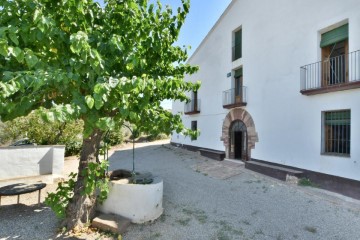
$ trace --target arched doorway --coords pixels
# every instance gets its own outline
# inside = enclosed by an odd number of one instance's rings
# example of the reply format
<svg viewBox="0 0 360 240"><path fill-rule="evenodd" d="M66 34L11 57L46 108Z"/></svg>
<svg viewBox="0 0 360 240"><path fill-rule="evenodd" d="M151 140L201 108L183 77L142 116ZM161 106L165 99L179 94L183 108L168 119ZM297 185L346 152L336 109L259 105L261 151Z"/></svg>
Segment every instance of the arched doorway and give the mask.
<svg viewBox="0 0 360 240"><path fill-rule="evenodd" d="M229 157L233 159L246 160L247 160L247 129L245 125L242 121L238 120L234 120L236 121L233 121L229 129L230 129L229 136L230 136L230 140Z"/></svg>
<svg viewBox="0 0 360 240"><path fill-rule="evenodd" d="M251 115L244 109L240 108L234 108L227 114L223 122L221 140L223 141L225 148L226 158L235 159L235 145L239 145L238 142L242 140L242 148L240 148L241 152L236 154L238 157L239 153L242 156L238 159L247 160L251 160L251 150L255 148L255 143L258 142L258 135L256 131L254 122ZM234 147L232 150L232 141L234 141ZM242 132L242 136L239 134L241 133L235 134L237 132ZM232 136L232 132L234 132L234 136Z"/></svg>

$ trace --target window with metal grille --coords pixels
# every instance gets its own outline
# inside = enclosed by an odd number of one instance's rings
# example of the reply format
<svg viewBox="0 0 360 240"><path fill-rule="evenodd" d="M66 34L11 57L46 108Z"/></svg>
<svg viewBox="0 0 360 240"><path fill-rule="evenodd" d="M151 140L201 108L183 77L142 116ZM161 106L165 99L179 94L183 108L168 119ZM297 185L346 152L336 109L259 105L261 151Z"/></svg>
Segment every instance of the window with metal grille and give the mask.
<svg viewBox="0 0 360 240"><path fill-rule="evenodd" d="M191 121L191 130L193 131L197 131L197 121ZM192 142L193 140L197 140L197 137L196 136L192 136L191 138Z"/></svg>
<svg viewBox="0 0 360 240"><path fill-rule="evenodd" d="M341 111L328 111L323 113L323 153L327 154L331 154L350 155L350 139L351 133L350 135L351 127L351 114L350 110L343 110Z"/></svg>

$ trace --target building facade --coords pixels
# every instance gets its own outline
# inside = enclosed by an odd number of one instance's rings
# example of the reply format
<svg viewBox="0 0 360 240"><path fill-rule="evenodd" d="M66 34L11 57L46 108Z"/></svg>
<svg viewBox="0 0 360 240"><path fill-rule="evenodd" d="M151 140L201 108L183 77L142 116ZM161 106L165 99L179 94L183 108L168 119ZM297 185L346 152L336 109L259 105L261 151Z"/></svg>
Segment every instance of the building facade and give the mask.
<svg viewBox="0 0 360 240"><path fill-rule="evenodd" d="M360 181L360 20L360 0L354 0L290 0L274 0L270 1L250 0L233 0L188 61L191 65L197 65L201 68L196 74L187 77L187 81L201 81L202 85L198 92L188 94L192 101L186 104L179 102L173 102L173 113L183 113L183 122L187 127L200 130L200 136L194 139L174 133L171 140L174 144L196 149L202 148L225 152L226 158L247 161L253 159L353 180Z"/></svg>

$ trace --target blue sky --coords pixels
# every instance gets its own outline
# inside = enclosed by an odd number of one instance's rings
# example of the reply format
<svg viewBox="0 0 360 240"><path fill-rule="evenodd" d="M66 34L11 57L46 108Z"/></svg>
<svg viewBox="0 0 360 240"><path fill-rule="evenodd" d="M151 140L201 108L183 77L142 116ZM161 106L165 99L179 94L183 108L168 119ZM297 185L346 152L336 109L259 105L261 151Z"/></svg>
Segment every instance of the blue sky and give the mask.
<svg viewBox="0 0 360 240"><path fill-rule="evenodd" d="M191 0L190 6L190 10L185 22L181 30L179 38L176 44L180 46L186 45L187 46L191 46L191 50L188 51L189 57L193 53L224 11L231 1L232 0ZM163 5L170 5L175 11L181 4L181 0L160 0ZM164 101L162 105L164 108L171 109L171 101ZM103 4L103 0L99 0L100 4ZM155 2L155 0L151 0L151 2Z"/></svg>
<svg viewBox="0 0 360 240"><path fill-rule="evenodd" d="M189 52L188 50L189 58L196 49L219 18L231 1L232 0L191 0L190 6L190 10L185 22L181 30L177 45L182 46L182 45L191 46L191 50ZM161 2L164 4L168 4L174 8L180 6L181 2L180 0L162 0ZM164 101L162 104L163 107L167 109L172 109L171 101Z"/></svg>
<svg viewBox="0 0 360 240"><path fill-rule="evenodd" d="M186 46L190 45L192 49L189 52L189 56L193 53L201 42L224 11L231 1L232 0L191 0L190 11L182 28L180 34L179 39L177 43L179 46L186 45ZM181 0L160 0L164 5L169 4L174 10L181 5Z"/></svg>

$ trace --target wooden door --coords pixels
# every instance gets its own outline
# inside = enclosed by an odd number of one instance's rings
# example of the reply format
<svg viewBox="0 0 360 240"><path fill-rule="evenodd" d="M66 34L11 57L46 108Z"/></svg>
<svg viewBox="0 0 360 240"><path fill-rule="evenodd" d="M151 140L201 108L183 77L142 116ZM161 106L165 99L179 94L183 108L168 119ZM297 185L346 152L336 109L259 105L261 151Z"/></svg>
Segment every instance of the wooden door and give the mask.
<svg viewBox="0 0 360 240"><path fill-rule="evenodd" d="M348 39L343 41L339 42L322 48L322 57L321 70L322 68L321 77L321 86L324 87L344 83L349 81L348 72L348 66L349 62L348 58Z"/></svg>
<svg viewBox="0 0 360 240"><path fill-rule="evenodd" d="M236 78L235 79L235 103L241 103L243 100L243 93L242 89L243 83L242 84L243 80L243 77L241 76Z"/></svg>

